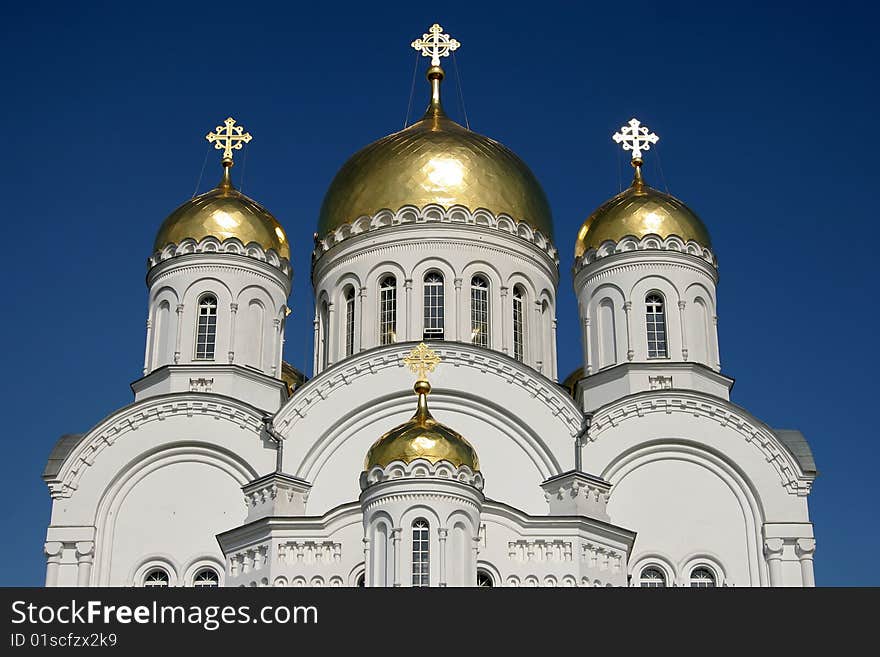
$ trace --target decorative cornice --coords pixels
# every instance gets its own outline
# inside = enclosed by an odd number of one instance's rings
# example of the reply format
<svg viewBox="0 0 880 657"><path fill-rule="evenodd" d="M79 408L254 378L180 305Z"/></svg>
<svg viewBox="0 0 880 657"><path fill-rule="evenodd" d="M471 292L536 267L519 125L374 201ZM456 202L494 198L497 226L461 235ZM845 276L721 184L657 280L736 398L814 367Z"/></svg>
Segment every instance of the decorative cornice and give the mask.
<svg viewBox="0 0 880 657"><path fill-rule="evenodd" d="M430 345L448 365L456 367L469 367L485 372L490 372L524 389L552 410L553 416L559 416L568 427L572 438L581 431L582 414L564 389L531 368L502 353L455 342L437 342ZM336 391L356 379L385 369L403 367L402 359L417 343L411 342L377 347L348 358L331 366L300 387L276 415L276 428L284 433L294 417L305 418L312 405L331 396Z"/></svg>
<svg viewBox="0 0 880 657"><path fill-rule="evenodd" d="M717 271L709 265L704 269L700 267L701 261L693 261L693 264L685 262L658 262L656 258L648 262L631 260L614 262L604 261L589 270L585 267L575 271L576 286L580 288L623 272L634 271L645 271L656 272L659 268L670 269L676 269L699 274L707 275L717 284Z"/></svg>
<svg viewBox="0 0 880 657"><path fill-rule="evenodd" d="M435 463L423 458L419 458L407 463L400 460L394 461L383 467L379 465L374 466L368 471L361 473L360 482L362 490L390 480L413 479L423 480L430 478L449 480L467 484L481 491L485 482L482 475L479 471L474 471L466 465L456 466L451 462L444 460Z"/></svg>
<svg viewBox="0 0 880 657"><path fill-rule="evenodd" d="M601 407L594 412L587 443L596 441L607 431L627 420L655 413L678 413L711 419L723 427L730 427L763 454L764 459L774 467L785 490L793 495L804 496L809 494L814 477L803 473L790 453L782 446L771 429L738 407L721 399L691 391L656 390L636 393Z"/></svg>
<svg viewBox="0 0 880 657"><path fill-rule="evenodd" d="M150 422L161 421L173 416L207 415L236 424L242 429L261 436L263 431L262 412L241 401L210 393L175 393L138 402L115 413L91 430L68 456L56 476L47 479L51 497L55 499L70 497L78 487L78 483L86 469L91 466L104 450L114 444L118 439Z"/></svg>
<svg viewBox="0 0 880 657"><path fill-rule="evenodd" d="M533 229L528 223L519 221L503 213L496 215L488 210L482 208L472 211L467 207L456 205L446 208L440 205L430 204L421 208L409 205L404 206L396 211L384 209L371 216L362 216L351 222L342 225L317 240L313 256L313 262L330 249L349 238L361 234L404 224L429 223L433 222L471 225L480 228L500 231L525 240L543 251L555 262L559 263L558 252L549 239L538 230Z"/></svg>
<svg viewBox="0 0 880 657"><path fill-rule="evenodd" d="M618 241L608 240L600 244L598 248L590 248L581 256L575 259L572 272L576 273L584 267L605 257L625 252L651 250L671 250L689 254L702 259L717 268L717 259L712 251L693 240L686 242L674 235L664 238L655 234L650 234L639 239L631 235L625 236Z"/></svg>
<svg viewBox="0 0 880 657"><path fill-rule="evenodd" d="M273 266L282 271L288 279L292 276L292 269L289 260L280 256L274 249L265 249L256 242L251 242L245 245L242 241L234 237L221 240L212 236L207 236L198 241L192 238L185 238L178 244L172 243L153 253L148 259L148 269L170 259L181 256L202 253L239 255L255 259Z"/></svg>

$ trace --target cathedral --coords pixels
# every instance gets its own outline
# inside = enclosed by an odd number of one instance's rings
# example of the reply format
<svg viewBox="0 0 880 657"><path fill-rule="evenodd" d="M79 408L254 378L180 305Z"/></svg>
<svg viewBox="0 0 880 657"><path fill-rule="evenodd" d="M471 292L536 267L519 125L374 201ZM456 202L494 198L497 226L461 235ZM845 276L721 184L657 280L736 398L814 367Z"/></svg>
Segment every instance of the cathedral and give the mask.
<svg viewBox="0 0 880 657"><path fill-rule="evenodd" d="M429 105L420 120L363 148L344 162L326 192L314 235L311 275L315 301L313 374L310 378L281 359L294 270L287 233L270 211L234 187L230 174L235 154L252 136L231 117L206 136L222 154L218 186L183 203L160 224L147 264L148 301L143 376L130 385L135 399L82 434L65 434L54 445L43 473L53 504L44 548L47 586L215 587L219 586L376 587L652 587L813 586L814 536L806 502L817 471L809 445L800 431L772 428L729 399L733 379L722 372L717 330L717 258L706 225L684 202L651 186L641 167L659 137L633 118L612 137L632 158L631 185L592 211L576 235L555 236L548 198L528 166L508 148L451 120L442 109L443 59L461 45L436 25L411 45L428 59ZM582 352L557 354L558 244L571 249Z"/></svg>

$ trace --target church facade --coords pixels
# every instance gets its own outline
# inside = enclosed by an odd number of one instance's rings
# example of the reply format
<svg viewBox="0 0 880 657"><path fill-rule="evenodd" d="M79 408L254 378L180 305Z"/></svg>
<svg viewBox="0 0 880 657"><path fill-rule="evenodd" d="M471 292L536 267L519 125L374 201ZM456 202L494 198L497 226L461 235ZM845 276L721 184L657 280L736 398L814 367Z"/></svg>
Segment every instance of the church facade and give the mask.
<svg viewBox="0 0 880 657"><path fill-rule="evenodd" d="M47 586L694 586L813 586L814 538L807 499L817 471L809 446L799 431L774 429L729 400L733 380L722 373L717 330L717 262L707 227L682 201L647 184L641 160L658 138L634 118L613 137L632 156L633 184L591 213L575 238L574 290L578 300L582 353L557 355L555 310L561 278L549 201L528 166L507 148L450 120L441 107L442 59L460 45L436 25L412 45L429 58L430 105L421 120L356 152L341 168L324 196L310 269L314 293L314 375L308 379L281 359L293 272L286 232L271 212L233 187L230 176L235 151L251 138L231 117L208 136L222 155L223 175L217 187L184 203L161 224L148 263L149 302L142 378L133 383L134 401L83 433L61 436L43 472L53 502L45 547Z"/></svg>

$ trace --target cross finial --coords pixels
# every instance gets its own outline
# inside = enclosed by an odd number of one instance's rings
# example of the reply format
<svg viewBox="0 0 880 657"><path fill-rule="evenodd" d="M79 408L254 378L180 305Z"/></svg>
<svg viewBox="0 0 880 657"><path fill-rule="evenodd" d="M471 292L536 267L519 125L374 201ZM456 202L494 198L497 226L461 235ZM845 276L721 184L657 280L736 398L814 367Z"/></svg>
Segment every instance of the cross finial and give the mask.
<svg viewBox="0 0 880 657"><path fill-rule="evenodd" d="M222 161L224 167L231 167L233 163L233 156L232 151L241 149L243 144L251 141L252 137L249 133L243 132L243 126L235 126L235 119L230 117L225 120L224 126L218 126L206 136L206 140L214 144L216 150L224 149Z"/></svg>
<svg viewBox="0 0 880 657"><path fill-rule="evenodd" d="M403 358L403 362L409 367L411 371L417 375L419 381L425 381L427 373L433 372L437 364L441 362L439 355L425 344L421 343Z"/></svg>
<svg viewBox="0 0 880 657"><path fill-rule="evenodd" d="M659 140L659 136L649 131L647 127L642 125L637 119L633 118L628 122L628 126L621 127L619 132L615 133L612 138L616 143L621 144L624 151L632 151L632 161L634 166L640 165L642 161L642 150L649 150L651 144L656 144Z"/></svg>
<svg viewBox="0 0 880 657"><path fill-rule="evenodd" d="M415 49L421 52L422 56L430 56L432 66L440 66L440 57L447 57L449 53L455 51L461 45L458 41L443 33L443 29L439 24L435 23L429 29L429 33L424 33L422 37L412 42L411 46Z"/></svg>

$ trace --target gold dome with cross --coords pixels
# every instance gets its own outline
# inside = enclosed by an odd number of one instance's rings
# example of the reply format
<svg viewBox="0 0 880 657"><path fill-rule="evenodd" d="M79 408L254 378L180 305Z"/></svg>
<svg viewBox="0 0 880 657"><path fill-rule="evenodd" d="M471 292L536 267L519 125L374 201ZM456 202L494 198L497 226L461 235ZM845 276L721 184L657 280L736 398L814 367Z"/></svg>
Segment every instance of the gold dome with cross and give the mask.
<svg viewBox="0 0 880 657"><path fill-rule="evenodd" d="M422 342L402 360L418 377L413 390L419 396L416 414L408 421L388 431L370 447L365 460L364 469L368 471L375 466L385 467L395 461L409 463L418 459L425 459L434 464L444 460L452 463L455 467L466 466L475 472L479 470L479 462L475 448L456 431L434 419L428 409L427 398L432 386L426 379L427 373L432 372L440 360L439 355Z"/></svg>
<svg viewBox="0 0 880 657"><path fill-rule="evenodd" d="M503 213L538 230L550 241L553 236L552 216L547 198L535 175L519 157L497 141L472 131L450 119L443 110L440 99L440 86L445 74L439 62L460 46L459 42L442 33L442 28L436 24L411 46L432 59L427 75L432 91L431 101L423 117L412 125L372 143L356 153L340 168L327 191L320 212L317 232L320 237L363 216L371 216L383 209L395 211L406 205L421 207L430 204L437 204L447 208L457 204L474 211L482 207L497 215Z"/></svg>
<svg viewBox="0 0 880 657"><path fill-rule="evenodd" d="M631 186L604 203L590 215L580 228L577 236L574 256L578 258L591 249L597 248L605 241L617 242L628 235L639 239L653 233L664 239L674 235L687 242L692 240L705 247L711 248L710 235L704 223L688 206L673 196L648 186L642 176L642 151L646 151L660 139L634 118L612 137L626 151L632 151L631 163L635 171Z"/></svg>
<svg viewBox="0 0 880 657"><path fill-rule="evenodd" d="M218 186L182 204L167 217L160 227L154 243L154 251L162 250L167 244L179 244L183 239L190 238L198 241L211 235L221 241L231 238L236 238L246 245L254 241L264 249L274 249L281 258L290 259L290 247L285 232L276 218L264 207L235 188L231 182L230 170L233 165L233 151L241 149L242 145L251 141L251 135L235 124L235 120L231 117L205 137L218 150L223 150L222 164L223 176Z"/></svg>

